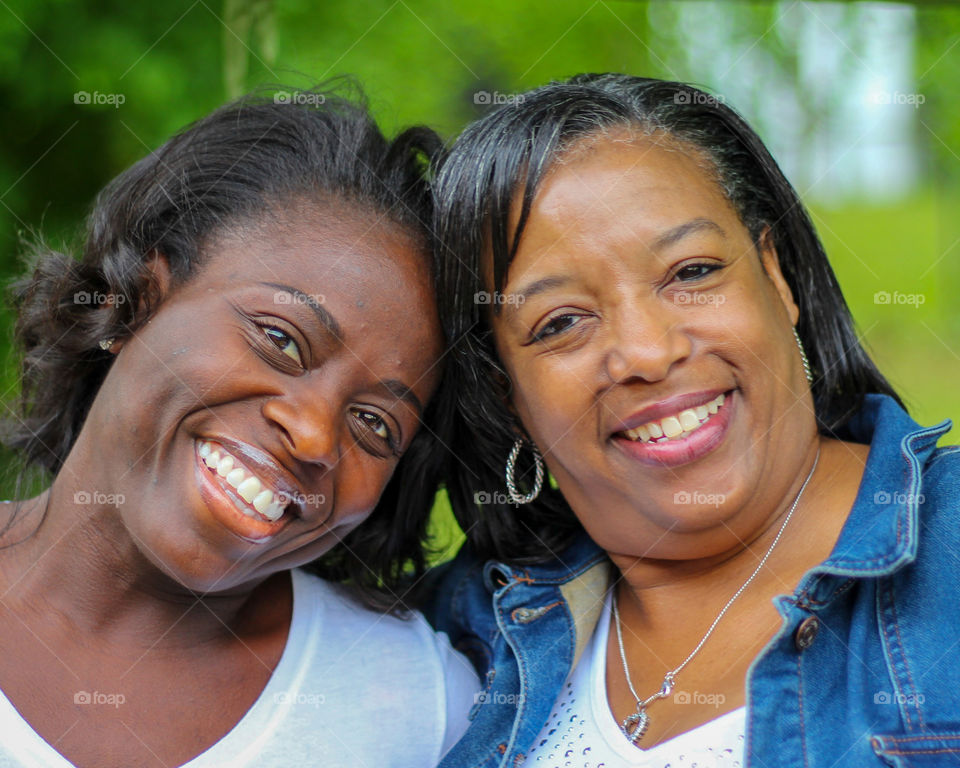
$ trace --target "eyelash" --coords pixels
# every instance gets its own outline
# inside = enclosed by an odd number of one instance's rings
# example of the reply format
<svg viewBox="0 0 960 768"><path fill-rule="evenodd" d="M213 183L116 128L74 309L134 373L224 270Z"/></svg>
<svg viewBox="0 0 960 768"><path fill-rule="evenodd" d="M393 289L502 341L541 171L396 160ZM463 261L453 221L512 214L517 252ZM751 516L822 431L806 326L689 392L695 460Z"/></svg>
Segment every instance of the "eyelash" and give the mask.
<svg viewBox="0 0 960 768"><path fill-rule="evenodd" d="M537 332L531 338L530 343L538 342L563 333L576 325L583 316L569 313L553 317ZM557 322L566 319L573 319L577 320L559 329L555 329Z"/></svg>
<svg viewBox="0 0 960 768"><path fill-rule="evenodd" d="M393 455L399 457L399 447L387 422L383 417L374 412L357 408L350 409L361 429L374 435L376 439L380 441L388 447ZM373 417L383 428L386 432L385 436L378 435L367 419L367 415ZM361 437L361 441L365 438Z"/></svg>
<svg viewBox="0 0 960 768"><path fill-rule="evenodd" d="M703 263L696 263L684 265L673 276L682 282L690 282L705 277L715 271L722 269L724 265L711 262L705 262ZM703 269L707 271L685 280L680 277L681 273L690 269Z"/></svg>

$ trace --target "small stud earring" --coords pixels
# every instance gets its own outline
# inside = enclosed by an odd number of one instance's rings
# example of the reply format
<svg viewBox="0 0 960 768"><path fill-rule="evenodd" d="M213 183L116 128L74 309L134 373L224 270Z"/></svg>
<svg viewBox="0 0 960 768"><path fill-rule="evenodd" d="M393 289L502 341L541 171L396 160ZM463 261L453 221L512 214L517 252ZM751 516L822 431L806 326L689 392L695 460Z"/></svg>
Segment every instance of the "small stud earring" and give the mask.
<svg viewBox="0 0 960 768"><path fill-rule="evenodd" d="M107 338L99 340L99 346L102 350L106 351L110 350L115 341L115 338Z"/></svg>

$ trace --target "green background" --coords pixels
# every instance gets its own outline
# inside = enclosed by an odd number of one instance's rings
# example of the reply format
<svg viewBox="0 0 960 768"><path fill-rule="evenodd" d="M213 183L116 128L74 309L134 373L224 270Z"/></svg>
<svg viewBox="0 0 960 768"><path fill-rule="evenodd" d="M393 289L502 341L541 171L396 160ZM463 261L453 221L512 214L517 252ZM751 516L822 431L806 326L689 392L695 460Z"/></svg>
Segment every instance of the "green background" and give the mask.
<svg viewBox="0 0 960 768"><path fill-rule="evenodd" d="M266 83L303 87L345 72L361 79L374 111L389 132L410 123L429 122L449 137L485 109L473 102L478 91L510 93L582 71L618 71L691 80L719 94L758 75L755 56L763 54L764 75L802 111L808 136L819 136L863 67L862 49L870 43L857 3L625 2L426 0L420 2L348 0L253 2L204 0L47 2L0 0L0 280L18 273L21 239L43 234L53 244L73 244L93 198L104 183L185 124L250 87ZM946 2L913 5L910 70L914 89L925 101L910 114L910 141L919 159L917 179L896 199L879 200L870 194L807 200L868 349L906 399L916 420L927 424L960 415L960 311L960 101L955 90L960 68L960 8ZM804 72L803 51L818 43L817 34L845 54L840 66L819 81ZM0 351L4 358L0 394L9 404L16 395L16 365L9 351L10 315L0 315ZM723 14L727 67L705 68L702 41L716 41L716 13ZM777 133L754 99L734 104L769 142ZM923 306L877 304L873 296L879 291L924 295ZM124 95L122 106L75 104L78 91ZM2 494L10 494L13 462L6 455ZM876 13L897 12L897 4L873 3ZM806 35L793 34L794 23L805 23ZM945 441L958 442L956 428Z"/></svg>

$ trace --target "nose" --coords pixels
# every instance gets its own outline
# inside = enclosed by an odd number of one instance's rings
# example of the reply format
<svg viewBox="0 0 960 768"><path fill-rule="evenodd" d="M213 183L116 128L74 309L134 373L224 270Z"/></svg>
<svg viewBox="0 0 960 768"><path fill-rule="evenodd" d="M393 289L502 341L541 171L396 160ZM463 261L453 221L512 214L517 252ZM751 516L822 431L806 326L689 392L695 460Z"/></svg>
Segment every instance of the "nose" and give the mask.
<svg viewBox="0 0 960 768"><path fill-rule="evenodd" d="M656 304L646 307L636 301L623 306L614 318L611 341L605 357L606 373L612 382L621 383L637 377L649 382L664 380L673 365L689 357L692 351L691 339L681 326L680 321L667 309Z"/></svg>
<svg viewBox="0 0 960 768"><path fill-rule="evenodd" d="M262 407L262 415L279 430L284 446L294 458L305 463L319 465L328 468L335 466L339 459L338 422L334 408L324 399L314 394L310 397L298 398L280 397L268 399Z"/></svg>

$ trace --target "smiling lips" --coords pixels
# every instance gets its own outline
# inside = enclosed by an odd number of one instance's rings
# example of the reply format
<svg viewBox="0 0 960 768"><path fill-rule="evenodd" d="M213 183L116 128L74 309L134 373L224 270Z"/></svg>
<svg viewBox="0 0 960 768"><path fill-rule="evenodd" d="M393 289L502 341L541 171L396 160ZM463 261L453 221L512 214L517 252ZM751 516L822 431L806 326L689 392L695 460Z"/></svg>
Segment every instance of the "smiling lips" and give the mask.
<svg viewBox="0 0 960 768"><path fill-rule="evenodd" d="M290 499L268 488L266 483L241 464L239 460L218 443L211 441L199 440L198 455L205 465L216 478L237 511L248 517L268 523L274 523L281 518Z"/></svg>
<svg viewBox="0 0 960 768"><path fill-rule="evenodd" d="M719 409L723 405L726 394L722 393L707 403L683 410L678 413L663 418L620 433L633 442L662 443L686 438L709 420Z"/></svg>

